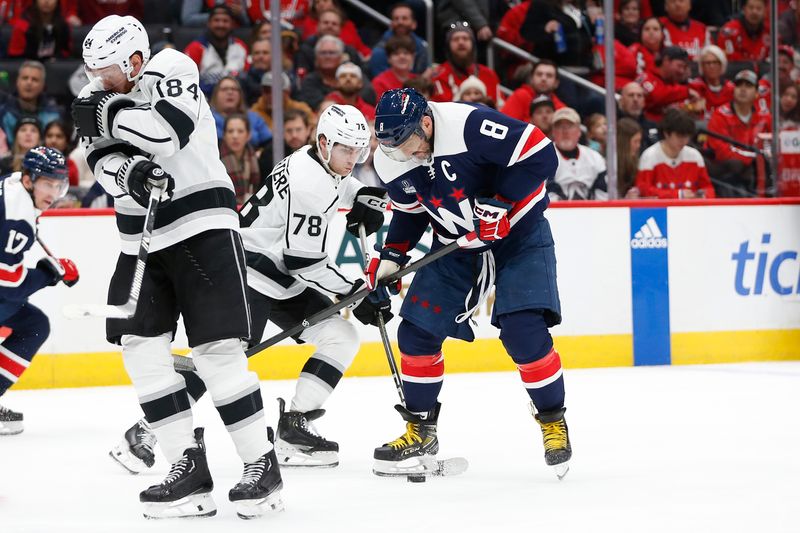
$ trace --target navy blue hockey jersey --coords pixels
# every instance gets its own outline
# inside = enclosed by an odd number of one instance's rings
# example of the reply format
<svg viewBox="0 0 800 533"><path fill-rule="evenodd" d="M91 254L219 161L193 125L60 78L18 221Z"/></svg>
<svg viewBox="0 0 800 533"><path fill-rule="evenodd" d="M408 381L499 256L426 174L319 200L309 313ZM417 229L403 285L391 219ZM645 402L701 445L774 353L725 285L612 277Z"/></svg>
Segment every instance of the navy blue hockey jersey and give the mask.
<svg viewBox="0 0 800 533"><path fill-rule="evenodd" d="M412 162L396 162L377 149L374 159L375 169L387 188L393 207L393 220L385 242L403 251L413 248L430 222L436 235L435 249L473 231L473 207L475 198L497 198L513 206L508 215L512 231L529 231L537 217L527 215L541 212L549 205L544 184L556 173L558 162L552 142L538 129L485 106L461 103L430 103L434 125L432 166ZM480 250L488 247L475 237L465 248Z"/></svg>

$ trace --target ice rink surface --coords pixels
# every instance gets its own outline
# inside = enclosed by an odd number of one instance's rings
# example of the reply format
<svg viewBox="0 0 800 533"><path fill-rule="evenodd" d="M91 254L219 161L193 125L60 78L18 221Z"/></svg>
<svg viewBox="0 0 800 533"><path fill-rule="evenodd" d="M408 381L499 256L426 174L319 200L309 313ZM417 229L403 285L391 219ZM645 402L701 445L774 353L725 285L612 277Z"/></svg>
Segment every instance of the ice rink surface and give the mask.
<svg viewBox="0 0 800 533"><path fill-rule="evenodd" d="M108 450L141 414L131 387L12 391L3 398L5 405L25 413L27 430L19 436L0 438L0 532L37 532L285 532L495 532L800 532L800 362L732 365L566 370L568 420L574 452L570 474L560 483L543 461L541 435L526 407L526 396L515 373L447 375L441 398L443 405L439 428L442 458L462 455L470 460L469 472L457 477L431 479L423 485L371 475L372 448L402 434L403 422L392 408L397 396L390 378L345 378L326 407L330 410L317 424L324 436L341 443L341 464L337 469L283 470L285 513L250 523L237 518L226 493L241 475L241 465L209 399L205 398L195 407L195 424L205 426L210 467L215 480L216 518L186 521L147 521L142 518L137 492L162 479L168 468L160 454L152 473L129 476L107 456ZM276 396L292 397L292 381L263 381L262 386L269 424L277 420Z"/></svg>

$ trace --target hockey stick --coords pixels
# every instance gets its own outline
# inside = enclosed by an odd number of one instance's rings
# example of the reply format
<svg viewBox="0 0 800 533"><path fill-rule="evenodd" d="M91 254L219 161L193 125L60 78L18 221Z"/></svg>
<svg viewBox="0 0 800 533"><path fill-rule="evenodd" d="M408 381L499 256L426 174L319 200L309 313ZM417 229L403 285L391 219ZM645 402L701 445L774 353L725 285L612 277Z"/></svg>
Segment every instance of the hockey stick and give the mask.
<svg viewBox="0 0 800 533"><path fill-rule="evenodd" d="M149 202L139 247L134 274L129 295L127 302L121 305L81 304L71 304L63 307L62 312L68 318L72 319L92 316L99 317L122 319L131 319L135 314L143 280L144 271L149 252L150 243L155 223L156 213L161 196L164 192L164 188L152 187L150 193Z"/></svg>
<svg viewBox="0 0 800 533"><path fill-rule="evenodd" d="M404 392L402 382L400 378L392 348L385 325L383 314L380 312L376 312L377 322L385 353L396 388L402 405L406 405ZM362 223L359 227L359 237L362 254L365 266L369 263L369 255L366 237L366 232Z"/></svg>
<svg viewBox="0 0 800 533"><path fill-rule="evenodd" d="M248 349L245 353L249 357L259 354L268 348L287 338L294 336L311 326L329 317L343 309L364 298L369 294L370 290L365 288L342 299L330 306L305 319L295 326L275 335ZM381 284L387 285L395 282L404 276L415 271L464 246L475 238L475 233L471 232L455 241L425 256L419 260L401 269L392 275L380 280Z"/></svg>

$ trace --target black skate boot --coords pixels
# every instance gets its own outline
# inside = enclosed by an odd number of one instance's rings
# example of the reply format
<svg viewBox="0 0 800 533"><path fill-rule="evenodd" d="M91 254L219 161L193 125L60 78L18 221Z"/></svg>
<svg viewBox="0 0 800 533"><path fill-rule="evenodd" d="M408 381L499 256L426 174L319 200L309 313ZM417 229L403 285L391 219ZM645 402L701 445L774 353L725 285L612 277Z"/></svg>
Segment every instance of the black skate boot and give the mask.
<svg viewBox="0 0 800 533"><path fill-rule="evenodd" d="M283 511L284 507L280 495L280 491L283 487L279 465L274 448L254 462L245 464L242 478L229 492L230 501L235 502L238 516L243 519L250 519L257 518L267 513Z"/></svg>
<svg viewBox="0 0 800 533"><path fill-rule="evenodd" d="M339 447L337 443L321 437L316 431L311 422L324 415L325 409L317 409L306 412L292 411L285 411L285 401L278 397L279 407L279 420L277 430L277 439L275 443L276 454L281 465L287 467L334 467L339 464L338 455Z"/></svg>
<svg viewBox="0 0 800 533"><path fill-rule="evenodd" d="M0 436L13 435L20 434L23 430L23 414L18 412L13 411L1 405L0 406Z"/></svg>
<svg viewBox="0 0 800 533"><path fill-rule="evenodd" d="M439 448L437 433L437 422L441 404L437 402L433 409L428 413L422 416L412 413L400 404L394 407L407 423L405 433L395 440L375 449L373 472L380 476L406 476L416 474L434 473L438 468L435 456L438 452Z"/></svg>
<svg viewBox="0 0 800 533"><path fill-rule="evenodd" d="M140 501L145 504L144 516L150 519L200 517L212 516L216 514L216 507L212 498L213 482L207 465L205 445L203 439L203 428L196 428L193 433L198 446L186 449L180 460L172 465L169 473L161 484L152 486L140 493Z"/></svg>
<svg viewBox="0 0 800 533"><path fill-rule="evenodd" d="M155 461L154 449L157 441L155 436L145 419L141 419L125 432L122 441L109 452L110 457L113 459L130 473L135 475L142 472L146 471L154 465Z"/></svg>
<svg viewBox="0 0 800 533"><path fill-rule="evenodd" d="M568 462L572 454L571 444L569 438L568 429L564 414L567 408L562 408L554 411L535 413L533 404L531 402L530 407L535 419L540 426L542 431L545 453L545 460L547 465L553 466L559 479L561 479L569 472L569 466Z"/></svg>

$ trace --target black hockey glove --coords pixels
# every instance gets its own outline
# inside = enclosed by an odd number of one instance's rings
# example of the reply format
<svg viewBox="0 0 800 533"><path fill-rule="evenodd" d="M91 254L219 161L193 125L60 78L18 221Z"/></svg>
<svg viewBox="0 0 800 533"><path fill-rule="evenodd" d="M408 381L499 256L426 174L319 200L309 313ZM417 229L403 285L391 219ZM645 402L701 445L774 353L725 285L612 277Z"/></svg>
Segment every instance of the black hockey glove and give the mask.
<svg viewBox="0 0 800 533"><path fill-rule="evenodd" d="M92 92L88 97L74 99L72 106L72 117L80 137L101 137L112 138L111 132L116 114L123 109L136 106L134 102L126 95L109 91Z"/></svg>
<svg viewBox="0 0 800 533"><path fill-rule="evenodd" d="M353 315L363 324L368 325L378 326L378 312L383 316L384 323L388 323L394 316L391 310L391 301L386 287L381 286L372 292L357 305L352 310ZM354 288L355 291L361 290L364 286L364 282L359 279Z"/></svg>
<svg viewBox="0 0 800 533"><path fill-rule="evenodd" d="M171 200L175 185L174 178L157 164L152 162L141 156L135 156L125 161L118 171L116 178L117 185L124 190L140 205L146 208L148 207L150 192L153 187L163 188L164 191L160 199L159 207L165 207Z"/></svg>
<svg viewBox="0 0 800 533"><path fill-rule="evenodd" d="M346 228L348 232L357 237L359 236L359 225L363 224L367 235L371 235L380 229L384 222L384 213L388 206L387 193L385 189L374 187L364 187L359 190L357 194L350 212L346 216Z"/></svg>
<svg viewBox="0 0 800 533"><path fill-rule="evenodd" d="M62 280L65 274L64 269L57 259L47 256L40 259L37 263L36 268L42 271L52 278L48 283L49 286L55 286L58 282Z"/></svg>

